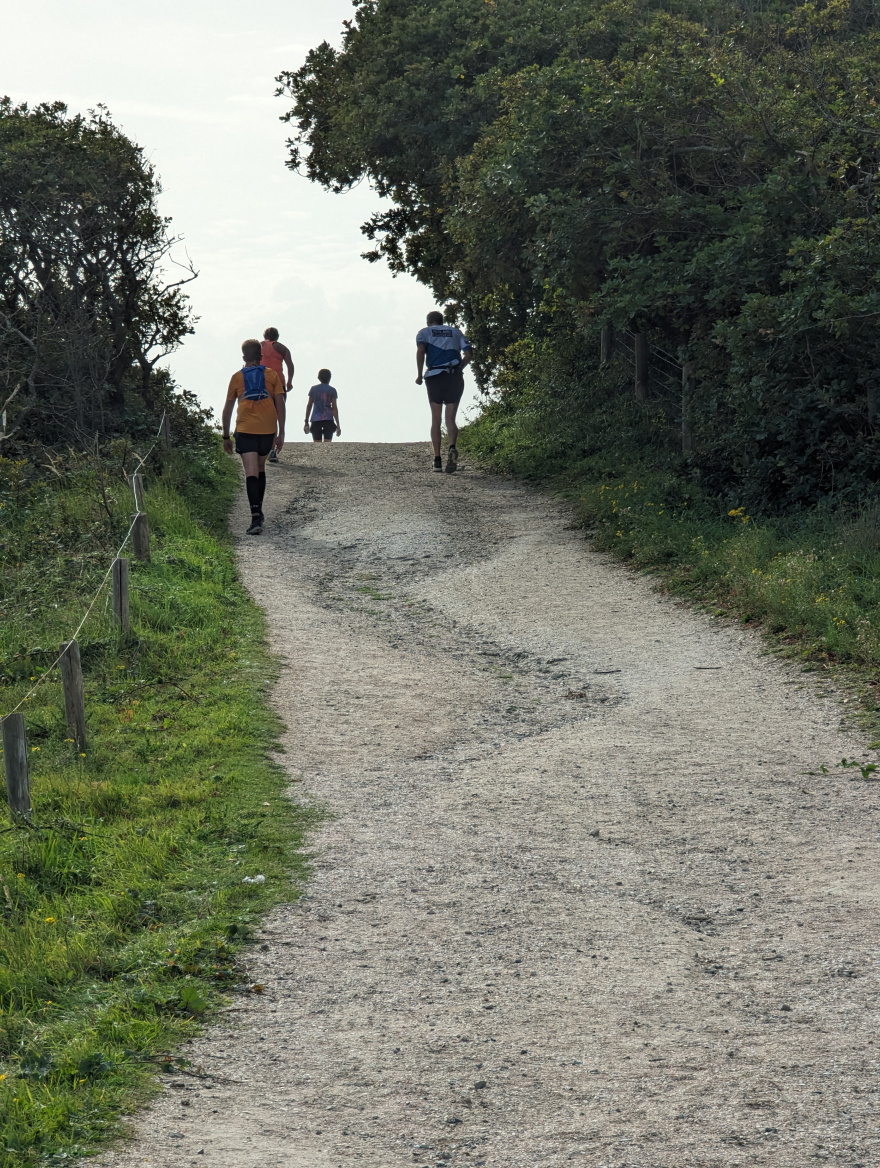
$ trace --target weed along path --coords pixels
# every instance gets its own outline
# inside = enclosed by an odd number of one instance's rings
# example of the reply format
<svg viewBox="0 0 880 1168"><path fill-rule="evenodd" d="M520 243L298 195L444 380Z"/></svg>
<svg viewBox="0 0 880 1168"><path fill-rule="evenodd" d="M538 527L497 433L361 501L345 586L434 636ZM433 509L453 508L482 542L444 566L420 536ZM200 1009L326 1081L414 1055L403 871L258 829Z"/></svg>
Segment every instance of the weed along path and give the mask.
<svg viewBox="0 0 880 1168"><path fill-rule="evenodd" d="M175 1078L136 1126L136 1140L100 1164L285 1168L583 1164L587 1168L874 1166L879 1163L877 953L879 788L844 769L807 775L866 750L860 737L841 728L842 706L796 669L763 654L756 638L657 596L649 582L591 552L559 505L517 484L464 467L457 476L432 475L425 446L290 447L270 474L266 535L241 543L243 579L270 616L273 646L286 663L275 697L286 722L292 798L323 803L328 815L313 836L314 877L301 900L273 914L249 957L251 979L266 991L238 998L187 1054L207 1077Z"/></svg>

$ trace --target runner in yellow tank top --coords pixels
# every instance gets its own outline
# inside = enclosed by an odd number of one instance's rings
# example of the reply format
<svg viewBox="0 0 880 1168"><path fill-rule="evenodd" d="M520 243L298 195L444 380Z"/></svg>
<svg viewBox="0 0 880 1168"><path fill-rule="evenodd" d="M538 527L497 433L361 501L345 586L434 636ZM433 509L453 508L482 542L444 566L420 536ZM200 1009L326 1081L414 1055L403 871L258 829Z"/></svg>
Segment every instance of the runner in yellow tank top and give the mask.
<svg viewBox="0 0 880 1168"><path fill-rule="evenodd" d="M264 330L264 339L261 345L261 363L276 372L285 388L285 394L291 390L294 373L294 367L290 350L278 341L279 333L277 328L271 327ZM269 462L277 462L278 458L274 448L269 455ZM284 365L287 369L287 377L284 376Z"/></svg>
<svg viewBox="0 0 880 1168"><path fill-rule="evenodd" d="M222 414L223 449L229 454L233 453L231 426L233 411L237 412L234 450L241 458L245 475L245 484L251 515L251 523L247 535L262 535L264 523L262 507L266 488L265 464L271 450L280 450L284 445L285 409L285 395L281 378L261 363L261 343L255 339L247 339L242 345L244 368L234 374L230 381Z"/></svg>

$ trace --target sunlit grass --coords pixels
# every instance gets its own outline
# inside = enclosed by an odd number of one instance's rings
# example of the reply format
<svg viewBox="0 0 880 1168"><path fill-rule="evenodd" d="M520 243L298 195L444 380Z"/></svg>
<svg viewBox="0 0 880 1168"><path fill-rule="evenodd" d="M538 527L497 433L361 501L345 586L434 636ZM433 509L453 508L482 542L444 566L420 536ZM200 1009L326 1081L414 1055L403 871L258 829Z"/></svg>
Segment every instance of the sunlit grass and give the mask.
<svg viewBox="0 0 880 1168"><path fill-rule="evenodd" d="M161 480L149 483L148 508L154 538L152 564L131 564L131 635L118 633L102 600L81 636L90 741L83 753L67 738L59 680L54 673L25 705L32 771L33 827L7 830L0 842L0 1166L71 1160L113 1132L118 1114L149 1090L152 1076L213 1005L241 981L235 954L251 923L268 905L293 895L303 864L296 851L308 815L282 797L287 777L269 758L280 729L264 698L275 667L267 656L263 617L236 580L233 551L221 527L236 481L231 462L210 459L195 469L183 460L167 464ZM0 714L12 708L34 683L76 623L129 519L124 480L107 484L108 512L85 467L55 483L7 464L2 482L4 618L0 635ZM260 874L266 883L243 884L244 877Z"/></svg>
<svg viewBox="0 0 880 1168"><path fill-rule="evenodd" d="M648 477L610 482L573 484L571 488L583 519L594 527L597 546L613 551L641 567L662 570L671 587L707 602L719 603L746 621L760 623L772 633L788 635L797 640L803 653L839 663L876 668L880 661L880 518L873 506L856 518L816 511L783 520L754 521L742 508L730 508L726 515L707 516L705 502L696 515L688 503L676 503L671 481Z"/></svg>

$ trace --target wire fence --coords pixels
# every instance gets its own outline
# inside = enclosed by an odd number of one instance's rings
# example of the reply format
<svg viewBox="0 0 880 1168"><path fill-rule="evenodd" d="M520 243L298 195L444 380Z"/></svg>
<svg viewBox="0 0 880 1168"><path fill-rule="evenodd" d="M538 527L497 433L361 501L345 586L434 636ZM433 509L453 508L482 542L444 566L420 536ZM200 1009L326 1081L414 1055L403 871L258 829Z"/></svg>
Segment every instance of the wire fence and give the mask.
<svg viewBox="0 0 880 1168"><path fill-rule="evenodd" d="M660 407L664 412L671 431L681 431L683 449L689 449L689 425L686 380L686 372L682 362L659 345L650 331L643 340L647 360L645 368L639 368L638 347L638 334L629 330L613 330L612 356L634 380L634 398Z"/></svg>
<svg viewBox="0 0 880 1168"><path fill-rule="evenodd" d="M141 516L140 502L137 492L134 488L134 478L142 469L161 440L167 440L168 436L167 416L164 411L154 440L146 454L139 457L137 465L129 477L132 483L135 506L135 514L124 538L74 632L65 644L77 641L79 635L86 623L112 574L114 562L119 559L130 541L135 528ZM0 717L0 726L21 709L34 695L61 663L67 651L65 647L39 677L36 682L12 709Z"/></svg>

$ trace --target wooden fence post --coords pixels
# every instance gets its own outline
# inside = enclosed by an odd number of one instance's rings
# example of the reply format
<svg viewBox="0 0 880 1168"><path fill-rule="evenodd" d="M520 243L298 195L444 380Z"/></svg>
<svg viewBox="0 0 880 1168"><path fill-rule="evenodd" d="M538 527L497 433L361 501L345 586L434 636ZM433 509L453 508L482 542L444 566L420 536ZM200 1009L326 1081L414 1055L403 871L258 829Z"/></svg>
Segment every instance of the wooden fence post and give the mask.
<svg viewBox="0 0 880 1168"><path fill-rule="evenodd" d="M61 643L61 658L60 662L67 724L69 733L75 738L80 752L85 750L87 741L85 715L83 679L79 646L76 640Z"/></svg>
<svg viewBox="0 0 880 1168"><path fill-rule="evenodd" d="M648 353L648 338L646 330L638 330L634 336L635 378L634 389L635 399L639 402L646 402L648 395L649 374Z"/></svg>
<svg viewBox="0 0 880 1168"><path fill-rule="evenodd" d="M114 617L117 624L121 626L123 631L128 632L130 627L129 598L129 562L127 558L116 557L112 565L113 607Z"/></svg>
<svg viewBox="0 0 880 1168"><path fill-rule="evenodd" d="M159 436L163 446L167 449L171 447L171 438L170 425L166 414L163 413L159 430Z"/></svg>
<svg viewBox="0 0 880 1168"><path fill-rule="evenodd" d="M683 454L691 454L693 446L692 421L691 417L694 377L692 362L685 360L682 365L682 420L681 445Z"/></svg>
<svg viewBox="0 0 880 1168"><path fill-rule="evenodd" d="M31 811L27 741L24 717L19 713L14 713L7 716L2 725L2 736L4 755L7 798L10 810L14 815L30 816Z"/></svg>
<svg viewBox="0 0 880 1168"><path fill-rule="evenodd" d="M614 340L614 330L613 325L609 324L602 327L601 333L600 350L600 364L605 367L611 360L613 352Z"/></svg>
<svg viewBox="0 0 880 1168"><path fill-rule="evenodd" d="M135 557L139 560L149 562L151 558L150 551L150 537L147 513L139 512L135 517L132 529L132 544Z"/></svg>
<svg viewBox="0 0 880 1168"><path fill-rule="evenodd" d="M136 473L131 476L131 484L136 512L140 512L144 511L144 482L143 475Z"/></svg>

